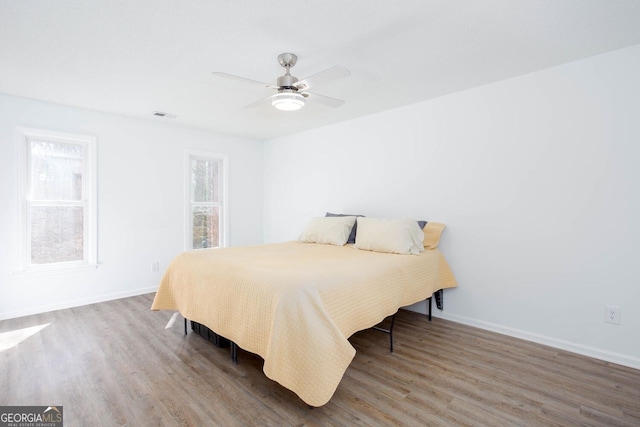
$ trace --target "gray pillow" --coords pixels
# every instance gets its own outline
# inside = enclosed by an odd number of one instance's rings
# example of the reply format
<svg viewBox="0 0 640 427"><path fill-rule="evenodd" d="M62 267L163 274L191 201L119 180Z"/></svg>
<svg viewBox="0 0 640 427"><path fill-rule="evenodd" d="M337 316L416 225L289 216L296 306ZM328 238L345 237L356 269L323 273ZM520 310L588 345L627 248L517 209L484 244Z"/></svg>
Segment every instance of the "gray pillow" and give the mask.
<svg viewBox="0 0 640 427"><path fill-rule="evenodd" d="M353 244L355 243L357 227L357 220L352 229L348 239L346 243L349 244ZM364 217L364 215L339 214L338 214L327 212L325 216L326 217L338 217L349 216Z"/></svg>

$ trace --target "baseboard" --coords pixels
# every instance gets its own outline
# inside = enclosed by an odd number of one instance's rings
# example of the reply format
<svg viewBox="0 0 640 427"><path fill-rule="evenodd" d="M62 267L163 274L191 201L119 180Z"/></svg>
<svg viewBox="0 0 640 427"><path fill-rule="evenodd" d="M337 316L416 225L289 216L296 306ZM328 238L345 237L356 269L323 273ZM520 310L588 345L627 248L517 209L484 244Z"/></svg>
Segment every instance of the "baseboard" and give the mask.
<svg viewBox="0 0 640 427"><path fill-rule="evenodd" d="M4 313L0 313L0 320L5 320L53 311L92 304L140 295L157 291L157 286L152 287L101 295L89 298L80 299L49 305Z"/></svg>
<svg viewBox="0 0 640 427"><path fill-rule="evenodd" d="M601 360L625 366L636 369L640 369L640 358L607 351L562 340L501 325L474 319L463 316L454 315L434 310L433 316L447 320L514 337L560 349Z"/></svg>

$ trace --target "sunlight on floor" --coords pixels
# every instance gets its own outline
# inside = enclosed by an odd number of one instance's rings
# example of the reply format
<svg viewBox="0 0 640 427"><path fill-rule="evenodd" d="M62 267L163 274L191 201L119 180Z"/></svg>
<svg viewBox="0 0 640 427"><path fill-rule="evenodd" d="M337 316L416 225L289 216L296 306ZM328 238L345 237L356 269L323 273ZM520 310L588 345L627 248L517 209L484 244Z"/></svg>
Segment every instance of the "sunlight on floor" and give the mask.
<svg viewBox="0 0 640 427"><path fill-rule="evenodd" d="M46 327L50 325L50 323L46 323L41 325L0 333L0 352L2 352L12 348L16 346L28 338L34 335Z"/></svg>

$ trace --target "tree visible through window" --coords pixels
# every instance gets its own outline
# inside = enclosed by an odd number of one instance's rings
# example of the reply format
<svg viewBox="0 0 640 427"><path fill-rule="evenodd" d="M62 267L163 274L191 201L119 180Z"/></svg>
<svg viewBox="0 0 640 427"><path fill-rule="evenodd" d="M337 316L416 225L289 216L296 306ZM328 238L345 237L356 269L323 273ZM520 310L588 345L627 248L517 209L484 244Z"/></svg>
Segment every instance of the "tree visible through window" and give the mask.
<svg viewBox="0 0 640 427"><path fill-rule="evenodd" d="M223 162L222 158L210 156L201 156L189 155L190 203L189 211L190 221L190 243L191 249L202 249L222 246L222 208L223 196L222 192Z"/></svg>
<svg viewBox="0 0 640 427"><path fill-rule="evenodd" d="M33 268L54 267L95 263L94 235L95 231L94 218L95 210L93 202L95 185L93 172L95 139L94 138L23 129L22 134L24 172L23 177L22 204L24 225L20 228L24 231L21 240L23 244L24 268Z"/></svg>
<svg viewBox="0 0 640 427"><path fill-rule="evenodd" d="M84 257L84 214L85 208L82 196L84 157L84 147L80 145L49 142L31 141L30 148L31 184L29 204L31 260L31 264L44 264L74 261L82 261Z"/></svg>

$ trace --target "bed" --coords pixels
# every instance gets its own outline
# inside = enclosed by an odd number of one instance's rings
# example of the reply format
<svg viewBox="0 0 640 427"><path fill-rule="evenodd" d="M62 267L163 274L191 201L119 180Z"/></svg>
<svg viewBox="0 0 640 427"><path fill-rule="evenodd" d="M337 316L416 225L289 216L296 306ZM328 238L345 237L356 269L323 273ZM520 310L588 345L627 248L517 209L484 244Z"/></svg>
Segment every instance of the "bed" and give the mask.
<svg viewBox="0 0 640 427"><path fill-rule="evenodd" d="M355 353L348 339L355 332L372 327L396 312L400 308L426 299L439 290L458 286L444 257L437 248L427 249L416 255L402 255L355 249L352 244L338 245L311 243L288 242L276 244L183 252L172 261L161 282L151 310L177 310L186 318L201 324L245 350L260 355L264 360L263 370L266 376L294 392L310 406L322 406L331 399Z"/></svg>

